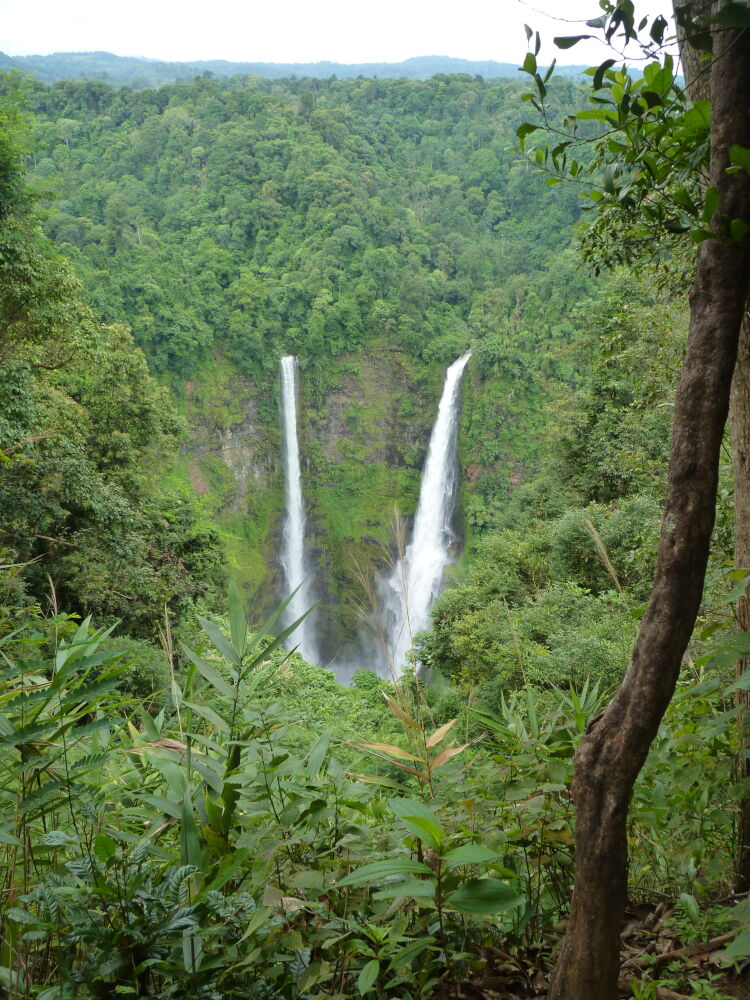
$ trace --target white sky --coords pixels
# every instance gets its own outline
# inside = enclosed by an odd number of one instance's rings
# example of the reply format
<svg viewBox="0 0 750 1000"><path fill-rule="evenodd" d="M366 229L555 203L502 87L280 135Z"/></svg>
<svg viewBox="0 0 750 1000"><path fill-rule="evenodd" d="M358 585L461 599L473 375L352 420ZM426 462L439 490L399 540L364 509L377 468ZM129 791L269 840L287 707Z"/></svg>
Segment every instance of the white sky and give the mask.
<svg viewBox="0 0 750 1000"><path fill-rule="evenodd" d="M556 18L585 19L599 15L598 0L380 0L376 3L351 0L189 0L131 0L127 5L109 0L35 0L29 4L0 0L0 50L10 55L102 50L117 54L178 61L216 59L235 61L302 62L328 60L340 62L395 61L418 55L444 55L477 60L521 61L526 48L523 22L541 31L545 43L539 58L545 63L556 55L561 63L586 63L607 58L601 45L585 42L563 52L553 48L552 35L584 33L587 29L579 24L565 24ZM637 0L636 9L646 15L668 10L671 4L657 0Z"/></svg>

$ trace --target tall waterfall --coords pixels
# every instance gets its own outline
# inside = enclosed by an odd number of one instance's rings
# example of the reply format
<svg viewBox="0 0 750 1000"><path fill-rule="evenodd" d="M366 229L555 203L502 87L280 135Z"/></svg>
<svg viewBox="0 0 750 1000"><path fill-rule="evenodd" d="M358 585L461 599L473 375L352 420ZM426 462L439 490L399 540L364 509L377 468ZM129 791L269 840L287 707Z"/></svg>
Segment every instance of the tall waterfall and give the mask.
<svg viewBox="0 0 750 1000"><path fill-rule="evenodd" d="M280 363L281 385L281 420L284 448L284 478L286 521L284 525L280 560L284 578L285 596L299 588L285 611L285 624L289 625L298 618L314 603L308 578L310 572L306 569L304 542L306 520L303 500L297 425L297 359L293 356L284 356ZM290 647L298 646L303 657L310 662L319 662L311 621L309 616L292 634L287 643Z"/></svg>
<svg viewBox="0 0 750 1000"><path fill-rule="evenodd" d="M444 569L450 560L450 549L455 537L451 527L457 493L457 419L462 375L472 352L468 352L448 367L436 420L432 432L421 484L419 501L410 542L387 583L384 604L384 630L389 649L390 667L397 675L402 669L414 635L430 626L430 610L440 591Z"/></svg>

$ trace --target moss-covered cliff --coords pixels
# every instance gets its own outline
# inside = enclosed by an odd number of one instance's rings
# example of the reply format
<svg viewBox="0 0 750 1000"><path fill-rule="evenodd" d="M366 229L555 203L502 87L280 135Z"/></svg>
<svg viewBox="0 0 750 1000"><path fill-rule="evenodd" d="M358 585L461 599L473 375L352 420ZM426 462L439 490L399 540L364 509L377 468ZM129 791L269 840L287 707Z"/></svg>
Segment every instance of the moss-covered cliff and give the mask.
<svg viewBox="0 0 750 1000"><path fill-rule="evenodd" d="M418 499L420 478L445 372L443 363L420 364L401 347L383 338L333 361L323 381L315 372L306 373L304 357L300 367L299 433L307 517L307 543L315 576L315 592L320 602L316 623L325 660L351 656L362 628L362 610L371 607L362 579L372 580L396 554L394 516L402 515L407 533ZM224 360L203 367L178 392L189 428L178 469L169 470L168 477L200 496L205 516L221 527L232 571L259 612L268 610L282 597L278 558L284 515L278 375L272 370L256 378L244 376ZM458 538L482 529L482 512L499 503L521 477L532 452L533 430L539 423L541 389L528 374L522 392L507 373L470 363L464 383L461 423L461 491L456 523Z"/></svg>

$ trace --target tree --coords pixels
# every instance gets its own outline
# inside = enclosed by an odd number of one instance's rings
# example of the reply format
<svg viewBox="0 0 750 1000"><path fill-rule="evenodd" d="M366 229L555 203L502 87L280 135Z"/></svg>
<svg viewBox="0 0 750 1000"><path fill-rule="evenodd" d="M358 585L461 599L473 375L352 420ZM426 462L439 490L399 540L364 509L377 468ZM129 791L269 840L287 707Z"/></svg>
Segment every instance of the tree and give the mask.
<svg viewBox="0 0 750 1000"><path fill-rule="evenodd" d="M631 663L623 682L604 712L591 723L577 752L573 788L577 819L575 884L570 917L550 989L549 1000L612 1000L617 994L620 928L626 900L627 868L626 818L631 791L675 689L681 663L699 608L714 521L720 447L729 407L730 389L750 281L750 172L741 166L750 153L750 56L747 3L730 4L700 20L693 6L679 3L677 13L691 45L712 43L711 59L704 63L711 103L709 191L690 297L690 324L688 346L676 394L666 502L652 593L635 641ZM665 106L658 89L630 88L624 74L610 86L611 104L598 119L614 133L629 122L643 133L648 128L650 107ZM636 37L634 9L630 0L602 4L605 16L587 23L603 30L609 42L619 30L627 41ZM546 83L536 73L535 54L530 54L525 67L534 75L543 100ZM638 179L626 153L622 156L621 190L626 196L624 172ZM594 76L594 88L599 90L614 60L601 65ZM651 39L659 45L666 26L660 18L651 25ZM568 140L552 151L553 158L566 157ZM610 170L607 182L614 190L618 172ZM535 128L527 125L521 129L521 139ZM557 39L566 48L576 40Z"/></svg>

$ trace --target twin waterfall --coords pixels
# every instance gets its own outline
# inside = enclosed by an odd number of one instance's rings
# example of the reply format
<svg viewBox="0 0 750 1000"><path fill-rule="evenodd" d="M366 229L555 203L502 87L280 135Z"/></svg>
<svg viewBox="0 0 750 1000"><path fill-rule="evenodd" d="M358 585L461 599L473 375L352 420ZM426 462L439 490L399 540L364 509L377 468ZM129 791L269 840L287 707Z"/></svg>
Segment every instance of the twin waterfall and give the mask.
<svg viewBox="0 0 750 1000"><path fill-rule="evenodd" d="M422 477L419 501L410 542L401 555L390 577L380 583L382 640L387 648L381 652L379 671L386 676L398 676L402 671L415 634L429 628L431 607L441 588L443 572L451 557L451 547L455 539L451 524L457 499L457 420L462 375L470 356L468 352L448 367ZM301 616L313 603L310 568L305 563L305 515L297 431L296 357L288 356L281 359L281 419L284 444L284 474L286 515L280 560L286 595L298 588L287 610L286 625ZM290 638L288 646L297 646L305 659L314 663L320 662L311 621L308 617Z"/></svg>
<svg viewBox="0 0 750 1000"><path fill-rule="evenodd" d="M280 361L281 387L281 419L283 442L286 522L283 531L280 562L284 578L285 597L296 590L286 610L284 624L288 626L302 616L313 604L309 570L305 563L304 539L306 522L302 486L297 426L297 358L285 355ZM318 663L318 654L312 631L309 615L290 637L289 645L298 647L301 654L308 662Z"/></svg>

